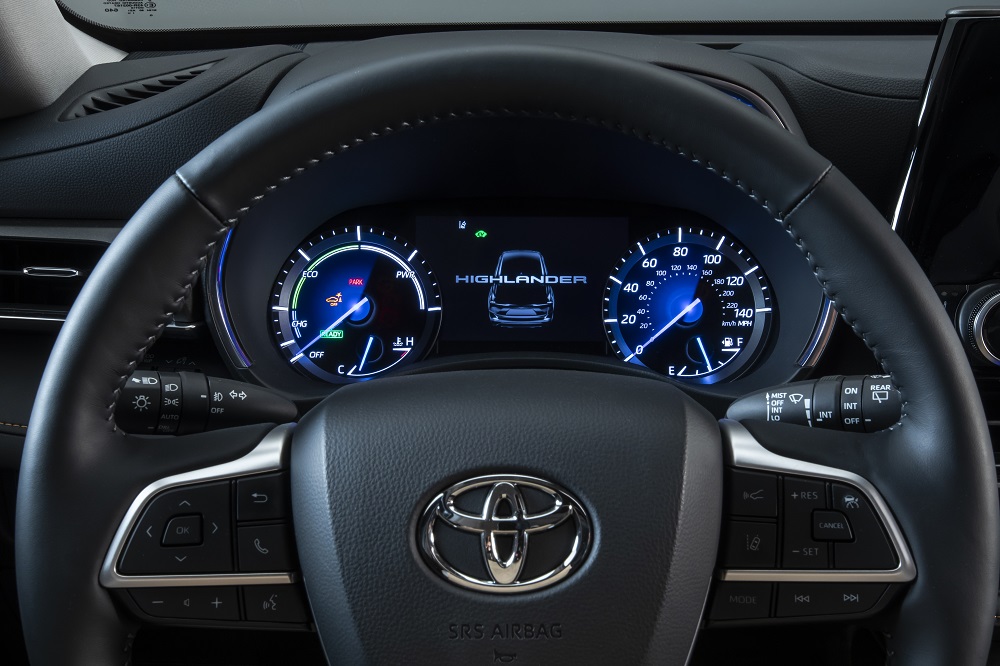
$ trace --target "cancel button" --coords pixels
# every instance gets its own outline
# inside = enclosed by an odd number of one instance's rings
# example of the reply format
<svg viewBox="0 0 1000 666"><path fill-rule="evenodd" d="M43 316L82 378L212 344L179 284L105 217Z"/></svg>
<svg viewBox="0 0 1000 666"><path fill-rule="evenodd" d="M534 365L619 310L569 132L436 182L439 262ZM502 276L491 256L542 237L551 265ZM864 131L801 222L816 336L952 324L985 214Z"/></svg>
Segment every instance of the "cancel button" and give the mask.
<svg viewBox="0 0 1000 666"><path fill-rule="evenodd" d="M813 514L813 538L817 541L851 541L853 536L850 524L846 516L838 511L822 510L815 510Z"/></svg>

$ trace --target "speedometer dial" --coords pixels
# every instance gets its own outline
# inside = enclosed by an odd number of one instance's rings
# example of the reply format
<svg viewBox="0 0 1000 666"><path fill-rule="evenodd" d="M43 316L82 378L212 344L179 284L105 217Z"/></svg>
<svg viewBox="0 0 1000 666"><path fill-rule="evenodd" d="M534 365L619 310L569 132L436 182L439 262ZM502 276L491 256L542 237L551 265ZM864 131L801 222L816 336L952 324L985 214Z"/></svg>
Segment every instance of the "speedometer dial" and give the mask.
<svg viewBox="0 0 1000 666"><path fill-rule="evenodd" d="M619 262L606 287L604 302L604 322L609 341L618 356L626 362L637 364L686 382L707 384L734 377L749 367L762 349L775 314L769 285L761 267L740 244L722 234L699 228L687 227L661 232L635 243Z"/></svg>
<svg viewBox="0 0 1000 666"><path fill-rule="evenodd" d="M436 282L417 251L401 239L381 230L359 226L317 236L301 245L287 261L272 290L271 321L277 345L289 364L306 374L328 382L343 383L364 380L422 357L436 336L441 314L441 301Z"/></svg>

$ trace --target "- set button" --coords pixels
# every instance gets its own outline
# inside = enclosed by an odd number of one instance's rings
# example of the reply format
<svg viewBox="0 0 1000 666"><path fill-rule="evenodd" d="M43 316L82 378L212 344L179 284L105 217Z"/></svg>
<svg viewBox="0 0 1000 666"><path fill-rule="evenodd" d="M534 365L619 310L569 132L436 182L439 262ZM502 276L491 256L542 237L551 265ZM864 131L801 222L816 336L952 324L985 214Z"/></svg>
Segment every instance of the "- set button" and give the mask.
<svg viewBox="0 0 1000 666"><path fill-rule="evenodd" d="M784 535L782 551L782 567L792 569L822 569L829 567L829 554L827 544L814 539L811 529L812 511L826 508L826 487L825 482L787 477L783 480L783 498L784 506L783 517Z"/></svg>

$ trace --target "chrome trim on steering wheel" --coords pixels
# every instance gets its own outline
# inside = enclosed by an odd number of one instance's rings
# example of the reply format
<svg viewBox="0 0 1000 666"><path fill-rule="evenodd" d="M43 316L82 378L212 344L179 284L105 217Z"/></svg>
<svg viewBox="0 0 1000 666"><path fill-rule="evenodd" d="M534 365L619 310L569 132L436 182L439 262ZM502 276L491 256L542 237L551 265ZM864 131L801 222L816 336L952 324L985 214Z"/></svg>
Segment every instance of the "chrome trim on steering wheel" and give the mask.
<svg viewBox="0 0 1000 666"><path fill-rule="evenodd" d="M743 425L736 421L724 419L720 423L724 442L728 447L729 463L735 467L824 479L848 483L860 489L868 499L877 516L885 527L891 543L899 558L899 564L894 570L793 570L789 569L721 570L720 579L726 581L757 582L859 582L903 583L911 581L916 577L916 566L905 539L886 502L871 483L853 472L806 462L778 455L764 448Z"/></svg>
<svg viewBox="0 0 1000 666"><path fill-rule="evenodd" d="M160 479L145 487L134 500L117 530L100 571L99 581L105 588L186 587L287 584L295 581L291 572L258 573L226 573L175 575L123 575L118 572L117 565L124 551L128 538L150 500L161 491L190 484L221 480L280 470L287 449L290 443L294 424L283 424L271 430L252 451L237 460Z"/></svg>

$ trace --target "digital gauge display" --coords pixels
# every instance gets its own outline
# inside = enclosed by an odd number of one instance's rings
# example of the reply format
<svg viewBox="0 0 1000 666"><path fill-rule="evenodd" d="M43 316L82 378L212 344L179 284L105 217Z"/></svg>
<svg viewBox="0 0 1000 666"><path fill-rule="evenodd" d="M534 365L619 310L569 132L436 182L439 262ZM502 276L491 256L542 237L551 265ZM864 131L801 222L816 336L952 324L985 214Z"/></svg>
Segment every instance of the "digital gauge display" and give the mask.
<svg viewBox="0 0 1000 666"><path fill-rule="evenodd" d="M434 277L417 251L400 238L377 228L359 226L320 234L299 246L286 262L272 290L270 317L276 343L289 364L305 374L327 382L346 383L365 380L418 359L424 355L436 335L441 317L441 298Z"/></svg>
<svg viewBox="0 0 1000 666"><path fill-rule="evenodd" d="M604 298L604 324L610 345L621 359L686 382L708 384L736 376L748 368L759 355L775 315L769 283L760 266L745 248L723 234L696 227L681 227L657 233L631 245L627 254L620 259L606 286Z"/></svg>

